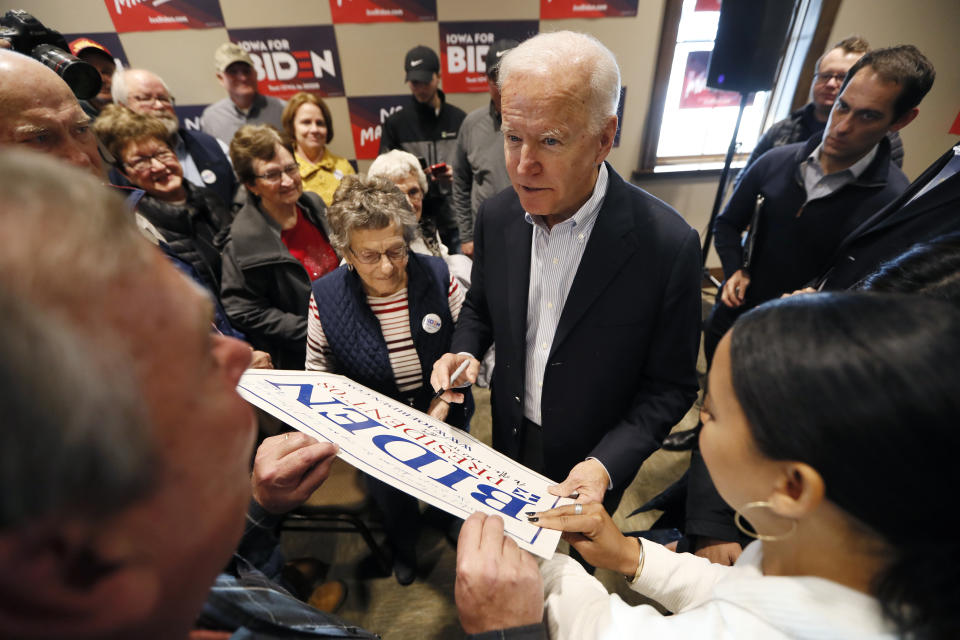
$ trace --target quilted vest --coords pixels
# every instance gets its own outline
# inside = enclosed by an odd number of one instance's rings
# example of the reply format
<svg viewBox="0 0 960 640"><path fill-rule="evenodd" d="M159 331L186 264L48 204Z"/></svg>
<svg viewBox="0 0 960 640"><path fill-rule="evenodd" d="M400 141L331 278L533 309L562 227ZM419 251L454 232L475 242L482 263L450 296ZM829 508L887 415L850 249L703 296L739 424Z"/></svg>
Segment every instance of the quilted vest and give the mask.
<svg viewBox="0 0 960 640"><path fill-rule="evenodd" d="M454 326L448 303L449 271L441 258L409 253L407 268L408 306L412 338L421 366L422 388L402 394L397 387L379 322L368 304L359 275L343 266L313 282L312 288L324 334L339 368L336 372L389 397L406 403L421 411L426 411L433 395L429 381L434 361L449 350ZM465 416L462 405L453 405L447 423L460 427L472 411L472 397ZM430 334L424 327L423 319L431 313L440 319L439 330Z"/></svg>

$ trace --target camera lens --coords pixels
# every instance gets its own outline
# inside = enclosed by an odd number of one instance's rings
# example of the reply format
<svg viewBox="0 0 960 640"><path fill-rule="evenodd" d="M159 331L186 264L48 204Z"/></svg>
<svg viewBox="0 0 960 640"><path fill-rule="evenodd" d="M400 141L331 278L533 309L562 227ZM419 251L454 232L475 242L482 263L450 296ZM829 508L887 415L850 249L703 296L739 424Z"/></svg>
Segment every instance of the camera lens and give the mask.
<svg viewBox="0 0 960 640"><path fill-rule="evenodd" d="M30 55L56 72L67 84L78 99L84 100L96 96L100 90L102 82L99 72L91 65L78 59L62 49L49 44L41 44L34 48Z"/></svg>

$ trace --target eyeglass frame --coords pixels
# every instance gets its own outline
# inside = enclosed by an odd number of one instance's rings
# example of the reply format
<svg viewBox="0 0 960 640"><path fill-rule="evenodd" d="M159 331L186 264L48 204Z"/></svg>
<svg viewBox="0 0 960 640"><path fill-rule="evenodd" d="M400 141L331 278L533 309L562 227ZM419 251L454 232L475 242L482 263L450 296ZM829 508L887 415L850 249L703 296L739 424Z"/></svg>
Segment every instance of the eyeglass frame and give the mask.
<svg viewBox="0 0 960 640"><path fill-rule="evenodd" d="M281 169L275 169L262 174L253 174L255 179L260 179L268 183L275 183L281 180L283 175L285 174L292 179L299 175L299 166L295 163L291 163Z"/></svg>
<svg viewBox="0 0 960 640"><path fill-rule="evenodd" d="M405 244L382 252L370 250L376 254L376 258L368 261L367 259L363 258L355 252L351 246L347 248L360 264L368 265L375 265L382 262L383 257L387 258L390 263L399 263L409 256L409 247ZM397 251L401 252L398 256L394 257L389 254L393 251Z"/></svg>
<svg viewBox="0 0 960 640"><path fill-rule="evenodd" d="M127 97L129 101L136 102L140 104L149 105L155 102L159 102L163 105L173 106L175 103L175 98L172 96L144 96L132 95Z"/></svg>
<svg viewBox="0 0 960 640"><path fill-rule="evenodd" d="M814 73L814 83L827 84L832 80L836 80L840 84L842 84L847 74L827 73L823 74L819 73Z"/></svg>
<svg viewBox="0 0 960 640"><path fill-rule="evenodd" d="M147 156L140 156L136 162L132 163L122 160L122 164L132 171L139 172L144 172L151 169L154 159L166 168L172 160L177 160L177 156L175 152L168 147L164 147ZM160 156L167 156L167 161L162 160ZM136 165L142 165L139 169Z"/></svg>

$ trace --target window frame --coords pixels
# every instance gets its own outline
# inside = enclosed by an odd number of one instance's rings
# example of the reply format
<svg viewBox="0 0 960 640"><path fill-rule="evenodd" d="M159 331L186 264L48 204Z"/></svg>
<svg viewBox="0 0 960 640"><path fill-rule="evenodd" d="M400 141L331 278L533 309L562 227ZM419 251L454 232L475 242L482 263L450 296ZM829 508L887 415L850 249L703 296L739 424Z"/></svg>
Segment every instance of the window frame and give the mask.
<svg viewBox="0 0 960 640"><path fill-rule="evenodd" d="M827 46L841 0L807 0L806 9L796 21L781 51L781 59L763 120L765 130L774 122L785 117L789 112L806 104L816 61ZM637 177L654 175L657 164L657 150L666 102L669 79L676 50L683 0L665 0L663 18L650 104L642 135L639 166L632 176ZM671 159L670 163L660 163L661 168L670 165L671 170L656 172L674 174L686 172L695 172L701 175L706 171L720 171L716 169L704 170L693 165L724 163L725 153ZM795 65L785 64L783 58L790 48L807 47L798 73ZM734 161L744 162L750 153L736 153ZM781 83L791 83L796 78L792 88Z"/></svg>

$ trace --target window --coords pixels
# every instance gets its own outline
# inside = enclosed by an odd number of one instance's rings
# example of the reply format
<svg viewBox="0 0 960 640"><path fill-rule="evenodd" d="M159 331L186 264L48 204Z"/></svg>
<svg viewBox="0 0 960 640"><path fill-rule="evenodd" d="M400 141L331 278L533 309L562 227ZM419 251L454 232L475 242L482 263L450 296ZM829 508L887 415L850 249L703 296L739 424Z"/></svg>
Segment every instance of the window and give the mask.
<svg viewBox="0 0 960 640"><path fill-rule="evenodd" d="M740 104L740 93L714 90L706 86L707 72L719 21L721 0L666 0L663 28L651 106L643 139L640 173L721 168L732 136ZM787 41L773 90L750 94L739 129L734 167L743 164L765 128L788 114L805 65L812 65L808 52L827 36L835 11L821 11L821 4L831 4L830 0L798 0L794 25ZM821 13L829 17L829 25L822 24Z"/></svg>

